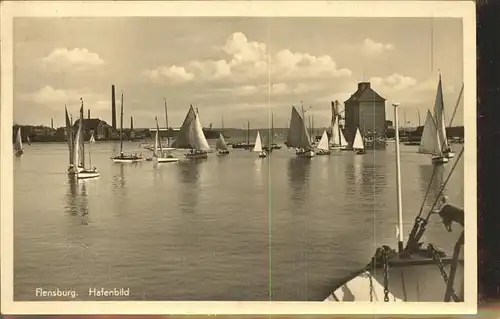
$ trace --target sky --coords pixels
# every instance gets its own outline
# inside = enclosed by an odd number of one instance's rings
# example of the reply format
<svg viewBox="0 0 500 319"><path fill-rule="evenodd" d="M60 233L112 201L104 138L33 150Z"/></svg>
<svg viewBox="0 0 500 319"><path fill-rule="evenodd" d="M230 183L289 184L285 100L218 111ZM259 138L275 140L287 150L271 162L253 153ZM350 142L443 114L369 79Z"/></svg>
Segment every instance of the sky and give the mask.
<svg viewBox="0 0 500 319"><path fill-rule="evenodd" d="M164 99L168 102L169 126L180 127L191 103L198 108L203 126L221 127L223 118L224 127L243 128L248 120L252 128L269 128L270 112L274 113L275 127L284 127L289 120L292 105L311 107L307 114L314 116L315 127L330 125L330 101L339 100L343 110L343 102L356 91L358 82L370 81L373 89L386 99L386 119L393 120L392 102L400 103L399 120L410 126L418 125L417 109L424 124L426 111L434 105L439 72L442 76L447 123L455 107L463 80L462 20L449 18L334 18L156 17L118 18L14 18L14 123L49 126L52 117L55 127L64 126L64 105L75 119L82 97L85 109L91 109L91 117L98 117L111 124L111 85L115 84L119 117L120 93L124 93L124 128L129 127L130 117L134 117L134 127L154 127L157 115L160 127L165 126ZM463 107L461 101L452 125L463 125Z"/></svg>

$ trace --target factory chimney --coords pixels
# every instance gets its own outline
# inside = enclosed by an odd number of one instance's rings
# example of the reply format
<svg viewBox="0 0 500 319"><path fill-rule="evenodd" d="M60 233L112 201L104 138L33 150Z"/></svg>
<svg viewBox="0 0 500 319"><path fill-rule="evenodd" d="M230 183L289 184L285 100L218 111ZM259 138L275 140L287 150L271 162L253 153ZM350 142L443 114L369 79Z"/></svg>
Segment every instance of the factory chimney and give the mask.
<svg viewBox="0 0 500 319"><path fill-rule="evenodd" d="M112 110L112 127L115 131L116 129L116 113L115 96L115 86L113 85L112 84L111 88Z"/></svg>
<svg viewBox="0 0 500 319"><path fill-rule="evenodd" d="M88 109L88 119L92 118L90 116L90 109Z"/></svg>
<svg viewBox="0 0 500 319"><path fill-rule="evenodd" d="M134 129L133 122L133 118L131 115L130 122L130 129L133 130Z"/></svg>
<svg viewBox="0 0 500 319"><path fill-rule="evenodd" d="M53 118L51 118L51 129L53 129L54 128L53 123Z"/></svg>

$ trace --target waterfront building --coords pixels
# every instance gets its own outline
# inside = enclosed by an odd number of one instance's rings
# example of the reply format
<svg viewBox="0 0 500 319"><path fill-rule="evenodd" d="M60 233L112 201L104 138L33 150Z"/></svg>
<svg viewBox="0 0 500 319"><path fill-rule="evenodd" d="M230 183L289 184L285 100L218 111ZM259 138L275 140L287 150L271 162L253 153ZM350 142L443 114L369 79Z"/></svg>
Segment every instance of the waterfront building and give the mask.
<svg viewBox="0 0 500 319"><path fill-rule="evenodd" d="M357 91L348 99L344 102L345 110L345 134L350 147L352 144L358 127L363 137L368 138L374 141L385 138L386 124L385 99L372 89L370 82L359 82ZM377 148L385 148L385 142L383 143L372 143Z"/></svg>

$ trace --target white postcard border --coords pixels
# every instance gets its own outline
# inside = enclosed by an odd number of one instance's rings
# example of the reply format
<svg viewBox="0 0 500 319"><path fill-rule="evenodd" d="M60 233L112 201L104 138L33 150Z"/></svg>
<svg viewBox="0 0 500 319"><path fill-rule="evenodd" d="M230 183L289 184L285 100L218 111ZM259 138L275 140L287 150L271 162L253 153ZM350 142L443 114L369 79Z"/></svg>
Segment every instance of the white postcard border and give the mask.
<svg viewBox="0 0 500 319"><path fill-rule="evenodd" d="M1 175L0 194L1 216L1 313L6 314L22 314L26 315L47 314L250 314L475 314L477 310L477 234L476 83L476 61L475 4L471 1L269 1L172 1L165 2L153 1L39 1L13 2L1 2L1 71L0 146L1 152L0 161ZM464 96L464 127L466 140L463 158L464 162L464 200L466 233L465 240L465 299L464 303L425 302L389 303L349 302L206 302L154 302L142 301L74 302L70 301L52 302L13 302L13 152L11 144L13 111L13 17L60 17L64 16L80 17L163 16L201 16L299 17L450 17L461 18L463 22Z"/></svg>

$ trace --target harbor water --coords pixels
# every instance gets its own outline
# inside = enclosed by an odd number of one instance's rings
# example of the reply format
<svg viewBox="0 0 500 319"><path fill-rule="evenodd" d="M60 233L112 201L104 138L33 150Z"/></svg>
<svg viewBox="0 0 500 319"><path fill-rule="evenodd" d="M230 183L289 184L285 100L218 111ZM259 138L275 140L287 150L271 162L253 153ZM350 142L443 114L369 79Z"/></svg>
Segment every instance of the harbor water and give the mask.
<svg viewBox="0 0 500 319"><path fill-rule="evenodd" d="M386 243L396 249L397 216L394 143L389 143L387 150L369 151L364 156L348 151L307 159L298 159L292 150L283 148L262 159L252 152L238 149L223 157L211 153L206 161L186 162L182 152L178 152L181 162L156 165L146 161L135 164L114 164L110 158L119 147L119 143L99 142L91 146L91 162L102 172L99 179L74 183L67 177L68 155L66 143L44 143L25 145L24 155L14 160L14 301L42 301L35 296L35 289L74 289L79 293L75 300L103 300L87 294L89 288L124 288L130 291L129 296L117 296L105 300L128 300L323 301L336 282L368 263L377 247ZM401 145L401 168L405 239L423 201L433 170L429 156L417 153L417 147ZM458 226L449 234L435 215L430 222L424 239L449 253L461 230ZM444 192L455 205L463 206L463 159L460 160ZM436 171L423 212L428 212L456 159ZM134 142L124 142L124 151L151 154ZM43 300L68 300L68 297L50 297ZM457 155L463 145L455 145Z"/></svg>

